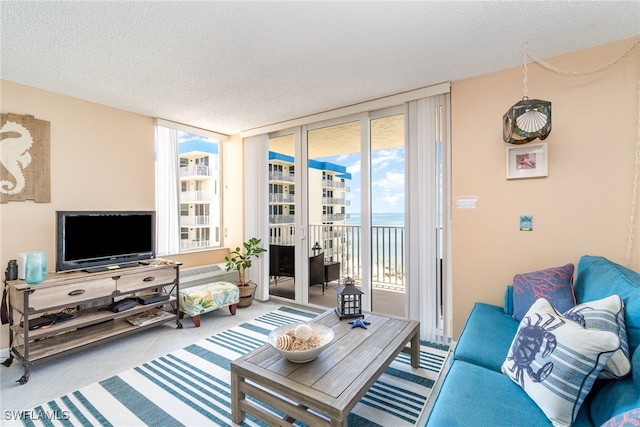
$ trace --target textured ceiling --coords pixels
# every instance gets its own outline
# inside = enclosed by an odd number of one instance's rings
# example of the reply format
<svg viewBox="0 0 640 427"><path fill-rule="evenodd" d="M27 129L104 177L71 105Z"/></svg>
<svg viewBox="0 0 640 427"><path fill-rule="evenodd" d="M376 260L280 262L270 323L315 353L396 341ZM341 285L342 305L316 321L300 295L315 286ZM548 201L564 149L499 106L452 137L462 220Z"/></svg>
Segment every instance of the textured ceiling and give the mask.
<svg viewBox="0 0 640 427"><path fill-rule="evenodd" d="M574 1L326 2L184 2L172 1L46 2L0 1L1 28L0 77L4 79L153 117L158 117L229 134L447 81L456 81L520 65L524 42L538 57L547 58L640 35L640 1Z"/></svg>

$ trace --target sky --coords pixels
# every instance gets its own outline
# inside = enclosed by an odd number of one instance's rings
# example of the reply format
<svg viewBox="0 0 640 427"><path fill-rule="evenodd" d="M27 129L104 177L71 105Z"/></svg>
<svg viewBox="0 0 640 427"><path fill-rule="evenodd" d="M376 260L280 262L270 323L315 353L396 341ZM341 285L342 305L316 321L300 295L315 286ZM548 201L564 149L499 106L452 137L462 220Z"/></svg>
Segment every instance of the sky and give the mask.
<svg viewBox="0 0 640 427"><path fill-rule="evenodd" d="M404 213L404 183L405 153L404 146L373 151L371 160L372 180L372 213ZM346 196L350 203L346 208L346 212L352 214L361 212L361 157L360 153L346 155L325 157L316 159L344 166L353 178L346 182L351 191ZM180 142L199 141L207 141L206 137L186 133L182 133Z"/></svg>
<svg viewBox="0 0 640 427"><path fill-rule="evenodd" d="M404 170L405 166L404 147L393 148L380 150L372 152L371 166L372 172L372 213L404 213ZM347 167L347 172L351 173L352 179L346 183L351 191L346 195L351 205L346 207L347 213L361 213L361 158L360 153L339 156L327 157L318 160L330 162Z"/></svg>

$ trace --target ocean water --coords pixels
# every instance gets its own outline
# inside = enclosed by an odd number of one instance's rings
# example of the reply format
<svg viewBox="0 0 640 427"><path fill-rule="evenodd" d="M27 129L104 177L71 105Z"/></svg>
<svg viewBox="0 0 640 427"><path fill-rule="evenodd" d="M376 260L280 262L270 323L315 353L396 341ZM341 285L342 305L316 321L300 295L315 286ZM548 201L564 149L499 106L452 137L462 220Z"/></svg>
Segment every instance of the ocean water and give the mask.
<svg viewBox="0 0 640 427"><path fill-rule="evenodd" d="M404 213L372 213L372 220L373 231L372 236L372 245L373 251L372 256L374 277L396 271L398 269L403 270L404 268L397 263L402 263L404 259L403 252L403 246L405 238L404 219ZM350 216L346 221L346 225L361 225L361 213L350 214Z"/></svg>
<svg viewBox="0 0 640 427"><path fill-rule="evenodd" d="M404 226L404 213L372 213L372 225L377 226ZM361 224L361 213L351 213L349 217L346 221L346 225L354 225Z"/></svg>

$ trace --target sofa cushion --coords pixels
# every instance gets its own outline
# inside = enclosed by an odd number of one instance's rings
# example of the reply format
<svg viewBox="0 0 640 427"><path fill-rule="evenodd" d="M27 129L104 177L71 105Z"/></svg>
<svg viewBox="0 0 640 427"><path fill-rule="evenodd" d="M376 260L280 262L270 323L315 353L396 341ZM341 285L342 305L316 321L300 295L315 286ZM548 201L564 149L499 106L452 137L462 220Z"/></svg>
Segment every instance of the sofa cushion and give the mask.
<svg viewBox="0 0 640 427"><path fill-rule="evenodd" d="M516 274L513 279L513 318L518 321L522 319L534 302L539 298L546 298L555 308L561 312L568 310L576 304L573 288L573 275L575 266L571 263L563 266L522 274Z"/></svg>
<svg viewBox="0 0 640 427"><path fill-rule="evenodd" d="M618 334L621 344L619 350L614 353L607 364L600 373L599 378L618 379L622 378L629 374L631 370L631 364L624 317L624 305L620 296L615 295L606 298L581 304L578 305L564 313L565 317L576 321L583 326L587 328L608 331Z"/></svg>
<svg viewBox="0 0 640 427"><path fill-rule="evenodd" d="M576 299L578 303L601 299L616 294L622 298L625 306L625 322L630 354L633 354L636 348L640 343L640 274L599 256L584 255L580 260L578 264L575 286Z"/></svg>
<svg viewBox="0 0 640 427"><path fill-rule="evenodd" d="M500 372L501 365L505 358L517 330L519 323L510 316L505 314L501 307L483 303L476 303L466 322L465 326L456 345L453 356L454 360L462 360Z"/></svg>
<svg viewBox="0 0 640 427"><path fill-rule="evenodd" d="M512 316L513 316L513 285L508 285L506 288L504 296L504 307L503 307L505 314Z"/></svg>
<svg viewBox="0 0 640 427"><path fill-rule="evenodd" d="M640 408L640 351L634 353L632 360L632 375L620 380L609 380L600 388L593 398L590 407L590 414L594 423L599 426L611 419L617 417L627 411L634 409Z"/></svg>
<svg viewBox="0 0 640 427"><path fill-rule="evenodd" d="M502 371L524 390L540 408L554 425L565 426L571 425L598 375L611 356L620 346L618 335L611 332L585 328L573 321L566 319L552 307L546 299L540 297L531 307L521 322L506 359L502 366Z"/></svg>
<svg viewBox="0 0 640 427"><path fill-rule="evenodd" d="M545 415L528 396L505 375L458 359L451 367L446 376L427 421L426 426L433 427L465 427L469 426L480 427L513 426L542 427L549 427L549 422Z"/></svg>

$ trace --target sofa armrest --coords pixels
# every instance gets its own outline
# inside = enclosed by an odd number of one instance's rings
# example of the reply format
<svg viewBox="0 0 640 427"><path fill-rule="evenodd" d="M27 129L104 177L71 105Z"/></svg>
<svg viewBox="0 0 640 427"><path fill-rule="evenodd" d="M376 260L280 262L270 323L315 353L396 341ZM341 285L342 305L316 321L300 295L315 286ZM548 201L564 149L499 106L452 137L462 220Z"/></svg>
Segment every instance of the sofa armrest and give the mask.
<svg viewBox="0 0 640 427"><path fill-rule="evenodd" d="M506 288L504 296L504 313L510 316L514 315L513 314L513 285L508 285Z"/></svg>

